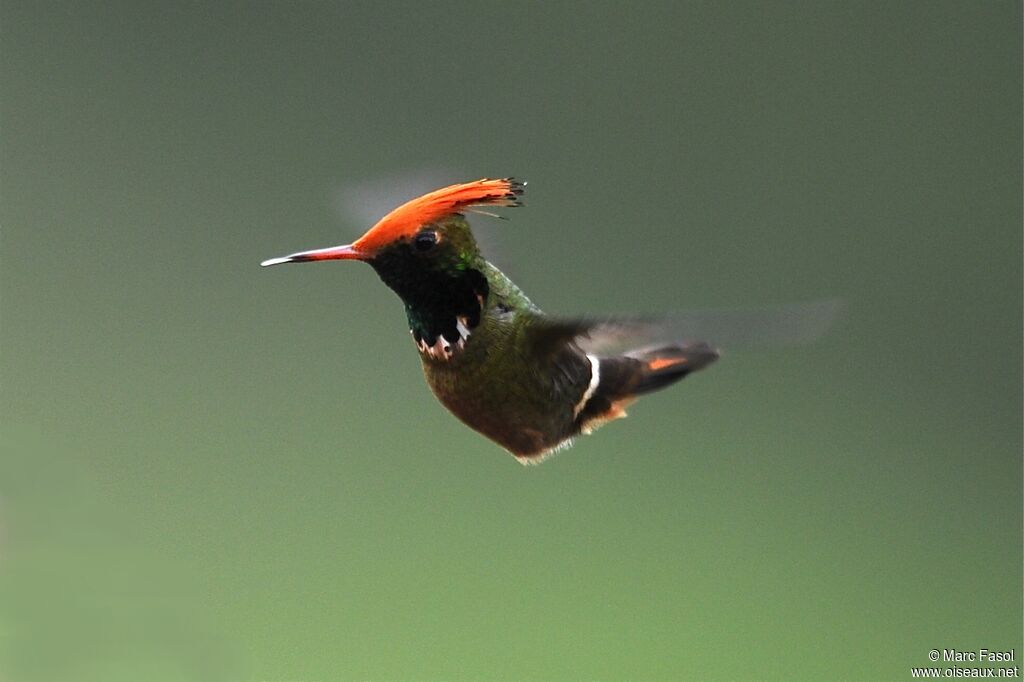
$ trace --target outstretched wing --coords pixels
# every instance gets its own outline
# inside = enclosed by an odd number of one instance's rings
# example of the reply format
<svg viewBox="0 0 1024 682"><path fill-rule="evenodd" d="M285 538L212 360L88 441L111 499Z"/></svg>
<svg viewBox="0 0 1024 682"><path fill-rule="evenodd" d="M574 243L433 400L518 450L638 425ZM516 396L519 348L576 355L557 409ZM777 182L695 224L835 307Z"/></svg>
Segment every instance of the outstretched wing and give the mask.
<svg viewBox="0 0 1024 682"><path fill-rule="evenodd" d="M817 301L790 304L768 308L711 310L666 315L661 317L642 317L634 316L572 319L544 318L533 324L529 334L538 351L554 351L572 341L584 352L599 355L610 355L627 352L638 347L664 343L706 343L715 348L742 349L804 344L812 342L823 336L837 320L843 309L843 302L837 298Z"/></svg>

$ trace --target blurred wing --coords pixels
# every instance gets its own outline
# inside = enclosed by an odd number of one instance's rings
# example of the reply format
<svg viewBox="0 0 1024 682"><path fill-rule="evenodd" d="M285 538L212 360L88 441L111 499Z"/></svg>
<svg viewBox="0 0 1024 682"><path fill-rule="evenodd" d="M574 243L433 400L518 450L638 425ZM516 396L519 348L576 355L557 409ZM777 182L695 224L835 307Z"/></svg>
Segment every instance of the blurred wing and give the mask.
<svg viewBox="0 0 1024 682"><path fill-rule="evenodd" d="M804 344L820 339L831 327L842 313L843 303L838 299L799 303L767 308L696 311L657 317L615 317L603 319L544 319L530 331L539 349L554 349L569 341L574 341L585 352L600 355L619 354L639 347L662 343L680 343L687 344L703 342L720 349L745 349Z"/></svg>
<svg viewBox="0 0 1024 682"><path fill-rule="evenodd" d="M672 316L665 318L666 329L675 337L690 340L702 340L721 347L738 349L807 344L818 340L828 332L840 317L844 308L844 303L840 298L817 301L794 303L771 307L699 311Z"/></svg>

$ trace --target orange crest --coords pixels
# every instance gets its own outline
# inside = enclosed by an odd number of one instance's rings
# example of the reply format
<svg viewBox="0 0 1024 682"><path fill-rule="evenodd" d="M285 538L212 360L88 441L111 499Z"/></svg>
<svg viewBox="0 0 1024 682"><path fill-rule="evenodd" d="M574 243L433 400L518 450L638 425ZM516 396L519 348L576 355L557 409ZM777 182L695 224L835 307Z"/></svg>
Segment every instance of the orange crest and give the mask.
<svg viewBox="0 0 1024 682"><path fill-rule="evenodd" d="M499 179L486 179L448 186L409 201L387 214L351 246L360 253L372 253L377 249L402 237L414 235L421 226L460 212L469 207L488 205L512 207L521 205L520 197L524 191L522 183L511 178Z"/></svg>

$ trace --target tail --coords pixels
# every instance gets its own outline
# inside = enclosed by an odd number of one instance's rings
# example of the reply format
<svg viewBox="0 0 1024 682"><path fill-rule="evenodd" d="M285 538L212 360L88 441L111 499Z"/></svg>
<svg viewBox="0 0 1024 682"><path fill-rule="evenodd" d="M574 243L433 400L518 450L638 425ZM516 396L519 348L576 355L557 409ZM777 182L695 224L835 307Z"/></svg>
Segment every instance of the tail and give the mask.
<svg viewBox="0 0 1024 682"><path fill-rule="evenodd" d="M620 364L625 371L620 389L628 393L639 395L663 388L709 365L719 358L719 353L707 344L703 342L684 346L674 345L631 351L620 358L611 359L612 365Z"/></svg>
<svg viewBox="0 0 1024 682"><path fill-rule="evenodd" d="M669 386L684 377L709 365L719 358L719 353L704 342L685 345L669 345L633 350L621 356L598 358L590 356L592 367L592 383L577 409L576 423L581 432L588 433L607 421L626 416L625 409L641 395Z"/></svg>

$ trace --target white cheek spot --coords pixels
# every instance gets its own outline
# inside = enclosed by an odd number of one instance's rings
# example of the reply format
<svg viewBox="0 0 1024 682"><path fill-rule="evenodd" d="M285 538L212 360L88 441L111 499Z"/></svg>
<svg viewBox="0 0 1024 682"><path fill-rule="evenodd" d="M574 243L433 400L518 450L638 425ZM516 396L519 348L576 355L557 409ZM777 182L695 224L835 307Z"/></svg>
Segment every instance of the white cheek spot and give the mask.
<svg viewBox="0 0 1024 682"><path fill-rule="evenodd" d="M457 330L460 336L460 341L463 341L469 337L471 333L468 328L467 324L468 319L460 315L457 319Z"/></svg>

